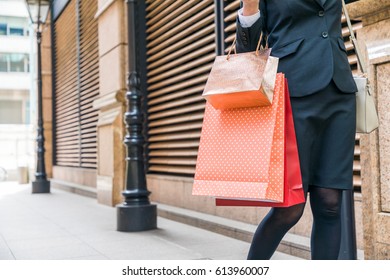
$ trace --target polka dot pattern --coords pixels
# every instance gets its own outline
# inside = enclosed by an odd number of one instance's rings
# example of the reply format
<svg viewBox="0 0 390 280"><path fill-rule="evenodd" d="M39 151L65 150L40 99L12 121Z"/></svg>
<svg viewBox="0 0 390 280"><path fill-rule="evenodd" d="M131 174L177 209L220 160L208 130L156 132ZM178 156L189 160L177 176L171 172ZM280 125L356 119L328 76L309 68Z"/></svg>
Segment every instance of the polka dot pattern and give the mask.
<svg viewBox="0 0 390 280"><path fill-rule="evenodd" d="M283 202L284 162L285 109L284 86L284 74L278 74L276 81L272 106L262 107L242 108L223 110L214 109L208 102L206 106L202 129L193 188L193 195L201 195L228 198L265 200L279 202Z"/></svg>

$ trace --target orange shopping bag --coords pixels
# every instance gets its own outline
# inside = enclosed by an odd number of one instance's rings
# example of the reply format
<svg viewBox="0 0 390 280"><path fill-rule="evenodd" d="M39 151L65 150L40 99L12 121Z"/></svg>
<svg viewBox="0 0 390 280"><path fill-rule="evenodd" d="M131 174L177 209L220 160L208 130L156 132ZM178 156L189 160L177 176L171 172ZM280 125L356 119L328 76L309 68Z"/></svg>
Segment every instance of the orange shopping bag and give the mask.
<svg viewBox="0 0 390 280"><path fill-rule="evenodd" d="M283 203L265 202L263 201L230 199L216 198L216 206L253 206L276 207L287 207L301 203L305 201L304 193L302 183L301 173L299 159L298 150L292 113L287 83L286 81L285 86L285 153L284 160L285 158L284 179L284 199Z"/></svg>
<svg viewBox="0 0 390 280"><path fill-rule="evenodd" d="M211 196L219 198L252 200L282 203L284 199L284 161L285 139L285 100L284 96L285 84L284 74L278 74L276 80L272 106L217 110L207 103L203 123L199 148L192 194L196 195Z"/></svg>

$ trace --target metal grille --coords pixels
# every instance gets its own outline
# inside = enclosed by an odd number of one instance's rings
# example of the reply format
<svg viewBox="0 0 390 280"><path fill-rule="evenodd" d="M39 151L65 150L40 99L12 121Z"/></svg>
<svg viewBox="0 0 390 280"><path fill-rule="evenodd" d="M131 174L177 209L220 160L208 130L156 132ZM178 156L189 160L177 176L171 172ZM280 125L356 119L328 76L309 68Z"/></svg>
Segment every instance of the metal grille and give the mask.
<svg viewBox="0 0 390 280"><path fill-rule="evenodd" d="M214 1L210 0L198 1L147 1L147 62L149 142L149 173L193 175L195 171L196 159L205 102L201 96L207 77L215 57L215 44Z"/></svg>
<svg viewBox="0 0 390 280"><path fill-rule="evenodd" d="M55 111L56 125L55 131L56 147L56 165L76 167L96 168L97 162L97 131L96 127L98 112L92 108L92 101L99 93L99 74L98 39L97 20L93 18L97 8L97 1L93 0L76 1L72 0L67 6L55 23L55 55L56 85Z"/></svg>

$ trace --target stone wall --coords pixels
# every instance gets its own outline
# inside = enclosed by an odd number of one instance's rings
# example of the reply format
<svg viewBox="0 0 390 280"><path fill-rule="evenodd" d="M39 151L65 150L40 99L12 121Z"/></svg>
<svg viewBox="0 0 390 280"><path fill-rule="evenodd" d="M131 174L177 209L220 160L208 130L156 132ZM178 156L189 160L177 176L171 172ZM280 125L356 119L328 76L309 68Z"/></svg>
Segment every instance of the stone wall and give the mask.
<svg viewBox="0 0 390 280"><path fill-rule="evenodd" d="M390 2L386 0L363 0L349 5L350 16L354 19L362 20L363 28L357 31L357 37L360 48L363 52L368 71L368 75L377 107L380 124L378 130L368 135L361 135L362 197L364 213L363 217L365 252L365 259L390 259L390 137L390 83L389 79L390 73Z"/></svg>

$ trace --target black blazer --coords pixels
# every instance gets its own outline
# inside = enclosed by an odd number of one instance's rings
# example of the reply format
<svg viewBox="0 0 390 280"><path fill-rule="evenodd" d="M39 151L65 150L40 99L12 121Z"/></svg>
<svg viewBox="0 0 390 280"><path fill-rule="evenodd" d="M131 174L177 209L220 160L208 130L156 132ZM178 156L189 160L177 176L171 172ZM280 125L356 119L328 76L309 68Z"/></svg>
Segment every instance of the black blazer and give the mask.
<svg viewBox="0 0 390 280"><path fill-rule="evenodd" d="M237 52L248 52L256 49L261 30L267 34L269 47L272 48L272 55L280 58L278 71L285 73L289 86L291 96L295 97L306 96L325 88L333 79L340 91L347 93L353 93L357 91L356 85L353 79L341 31L341 18L342 4L340 0L260 0L261 18L248 28L242 28L237 16Z"/></svg>

